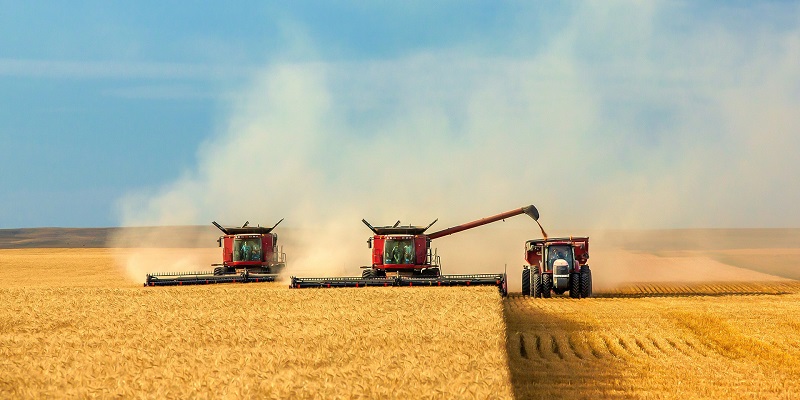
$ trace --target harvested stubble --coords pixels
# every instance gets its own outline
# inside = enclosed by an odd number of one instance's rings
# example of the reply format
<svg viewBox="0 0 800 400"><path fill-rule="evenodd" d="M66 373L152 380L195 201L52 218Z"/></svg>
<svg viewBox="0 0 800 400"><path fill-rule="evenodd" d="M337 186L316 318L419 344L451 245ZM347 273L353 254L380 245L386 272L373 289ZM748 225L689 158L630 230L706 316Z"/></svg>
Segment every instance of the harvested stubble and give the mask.
<svg viewBox="0 0 800 400"><path fill-rule="evenodd" d="M800 340L797 335L800 319L800 287L796 284L767 283L744 286L744 294L716 296L710 286L702 290L682 292L654 285L669 294L653 297L633 298L609 294L604 298L575 300L562 297L546 300L512 296L504 305L508 325L507 347L515 395L520 398L795 398L800 391ZM712 285L723 293L730 293L741 283Z"/></svg>
<svg viewBox="0 0 800 400"><path fill-rule="evenodd" d="M281 284L258 284L160 288L20 287L4 284L0 296L0 397L123 397L374 398L420 397L479 398L511 398L501 300L494 288L377 288L329 290L290 290ZM61 262L65 277L70 267Z"/></svg>

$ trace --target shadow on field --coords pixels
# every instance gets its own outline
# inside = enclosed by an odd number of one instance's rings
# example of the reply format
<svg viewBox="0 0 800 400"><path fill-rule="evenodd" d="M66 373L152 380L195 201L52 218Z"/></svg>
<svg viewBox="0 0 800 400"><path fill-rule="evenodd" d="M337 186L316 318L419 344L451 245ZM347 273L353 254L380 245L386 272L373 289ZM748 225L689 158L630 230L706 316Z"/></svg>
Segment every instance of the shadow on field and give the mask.
<svg viewBox="0 0 800 400"><path fill-rule="evenodd" d="M614 397L614 393L619 393L620 383L626 381L622 373L625 369L625 360L617 357L609 348L607 343L595 341L587 334L596 328L558 316L552 312L547 312L540 306L541 300L512 295L504 303L504 314L507 326L506 344L513 391L515 399L558 398L581 398L598 396L604 398Z"/></svg>

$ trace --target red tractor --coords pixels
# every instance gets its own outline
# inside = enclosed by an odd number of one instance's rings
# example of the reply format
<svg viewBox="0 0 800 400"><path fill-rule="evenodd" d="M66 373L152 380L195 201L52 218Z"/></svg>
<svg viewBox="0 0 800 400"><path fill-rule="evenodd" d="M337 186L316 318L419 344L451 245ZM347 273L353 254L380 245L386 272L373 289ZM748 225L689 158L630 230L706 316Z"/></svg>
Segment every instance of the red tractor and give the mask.
<svg viewBox="0 0 800 400"><path fill-rule="evenodd" d="M217 264L211 264L214 268L212 272L185 272L148 274L144 286L166 286L181 285L227 283L265 282L274 281L285 267L286 263L286 256L277 245L277 235L272 232L282 220L271 227L249 227L247 222L241 227L223 227L214 221L213 224L225 234L217 239L219 246L223 249L222 254L223 263Z"/></svg>
<svg viewBox="0 0 800 400"><path fill-rule="evenodd" d="M367 242L372 251L371 266L363 266L362 277L300 278L292 277L291 288L317 287L354 287L377 286L452 286L497 285L504 296L507 292L505 273L491 274L456 275L442 275L439 257L431 248L431 240L525 213L536 221L540 217L534 205L525 207L453 227L430 234L423 233L437 221L434 221L426 227L414 226L401 226L399 221L392 226L374 227L365 220L361 221L375 234Z"/></svg>
<svg viewBox="0 0 800 400"><path fill-rule="evenodd" d="M528 265L523 266L522 277L522 295L527 296L550 298L552 291L559 295L568 291L571 298L584 298L592 296L592 282L591 271L587 263L589 256L589 237L569 237L567 238L549 238L526 241L526 260Z"/></svg>

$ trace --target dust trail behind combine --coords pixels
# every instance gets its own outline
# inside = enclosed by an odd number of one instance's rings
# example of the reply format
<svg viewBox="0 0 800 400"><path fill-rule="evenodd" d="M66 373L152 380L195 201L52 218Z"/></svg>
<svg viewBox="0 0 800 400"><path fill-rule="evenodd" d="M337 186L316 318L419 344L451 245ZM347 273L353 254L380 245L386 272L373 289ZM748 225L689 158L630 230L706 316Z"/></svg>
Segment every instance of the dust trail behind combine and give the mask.
<svg viewBox="0 0 800 400"><path fill-rule="evenodd" d="M800 277L796 271L800 270L800 230L777 229L773 230L753 229L714 229L696 230L602 231L595 233L597 240L591 254L590 262L597 272L595 276L595 288L601 291L612 291L637 284L669 284L673 286L683 284L694 286L701 284L725 282L736 283L784 283Z"/></svg>
<svg viewBox="0 0 800 400"><path fill-rule="evenodd" d="M593 250L591 256L592 265L595 271L595 290L600 291L607 291L635 283L683 283L694 285L712 282L781 282L790 281L789 279L761 272L725 264L703 254L682 252L677 254L661 255L642 253L636 253L624 250Z"/></svg>

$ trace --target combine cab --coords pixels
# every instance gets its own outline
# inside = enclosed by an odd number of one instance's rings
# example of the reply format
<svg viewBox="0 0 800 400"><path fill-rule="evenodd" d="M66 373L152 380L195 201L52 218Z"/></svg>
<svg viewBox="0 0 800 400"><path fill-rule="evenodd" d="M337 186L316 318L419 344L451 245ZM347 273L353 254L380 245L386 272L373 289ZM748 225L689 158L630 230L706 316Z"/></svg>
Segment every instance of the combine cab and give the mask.
<svg viewBox="0 0 800 400"><path fill-rule="evenodd" d="M560 295L568 291L571 298L584 298L592 296L592 282L591 271L587 263L589 256L589 237L569 237L567 238L550 238L526 241L526 260L528 265L523 266L522 277L522 295L527 296L549 298L553 292Z"/></svg>
<svg viewBox="0 0 800 400"><path fill-rule="evenodd" d="M291 277L291 288L310 288L385 286L459 286L492 285L497 286L503 295L507 294L506 273L462 275L443 275L439 257L431 248L431 240L525 213L536 221L539 217L537 209L531 205L525 207L443 230L430 234L424 234L436 221L425 227L415 226L399 226L399 221L392 226L374 227L365 220L361 220L375 235L368 240L368 247L372 249L372 264L363 268L362 277L304 278Z"/></svg>
<svg viewBox="0 0 800 400"><path fill-rule="evenodd" d="M276 279L285 266L286 262L286 256L277 245L277 235L271 232L282 220L271 227L248 227L246 222L242 227L224 227L215 222L211 222L225 234L219 237L218 243L223 250L222 255L223 262L219 264L212 264L214 271L165 273L148 274L144 286L164 286L225 283L270 282Z"/></svg>

